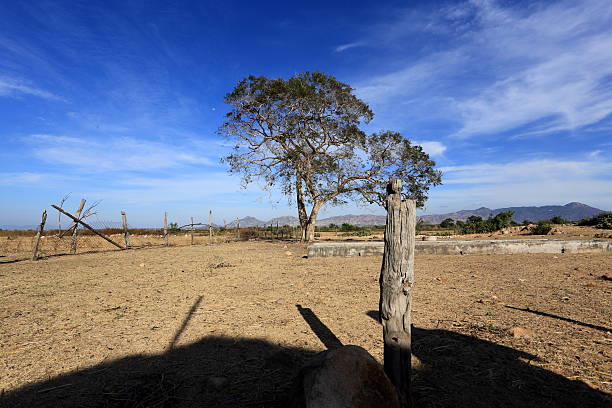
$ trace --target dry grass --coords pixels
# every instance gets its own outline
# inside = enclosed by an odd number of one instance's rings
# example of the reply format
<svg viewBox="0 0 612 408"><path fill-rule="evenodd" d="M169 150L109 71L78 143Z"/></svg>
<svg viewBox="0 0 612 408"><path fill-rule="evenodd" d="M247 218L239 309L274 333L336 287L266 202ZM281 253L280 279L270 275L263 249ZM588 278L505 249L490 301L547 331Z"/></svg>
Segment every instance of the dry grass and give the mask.
<svg viewBox="0 0 612 408"><path fill-rule="evenodd" d="M0 388L5 390L0 407L69 406L105 407L234 406L282 407L293 376L304 360L324 348L330 333L345 344L359 344L381 359L381 329L373 317L377 308L380 257L304 259L305 246L297 244L244 242L207 246L191 246L97 253L0 264L0 373ZM611 282L596 279L612 269L612 257L608 254L544 254L538 255L418 256L414 305L414 354L420 361L414 373L414 390L419 406L436 407L604 406L606 393L611 393ZM512 326L526 327L536 332L532 339L513 338L505 331ZM228 377L228 384L217 390L209 377Z"/></svg>

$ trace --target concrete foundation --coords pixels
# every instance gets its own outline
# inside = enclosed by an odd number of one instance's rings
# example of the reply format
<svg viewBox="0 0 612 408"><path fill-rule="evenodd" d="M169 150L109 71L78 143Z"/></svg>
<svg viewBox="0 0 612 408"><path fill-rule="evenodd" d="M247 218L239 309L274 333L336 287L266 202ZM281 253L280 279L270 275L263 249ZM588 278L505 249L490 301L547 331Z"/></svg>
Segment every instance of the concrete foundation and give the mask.
<svg viewBox="0 0 612 408"><path fill-rule="evenodd" d="M541 253L578 253L601 252L612 252L612 241L578 240L567 241L543 239L522 239L518 240L465 240L443 241L416 241L416 254L454 255L471 254L518 254ZM321 242L308 245L308 257L335 257L370 256L382 256L384 248L384 242Z"/></svg>

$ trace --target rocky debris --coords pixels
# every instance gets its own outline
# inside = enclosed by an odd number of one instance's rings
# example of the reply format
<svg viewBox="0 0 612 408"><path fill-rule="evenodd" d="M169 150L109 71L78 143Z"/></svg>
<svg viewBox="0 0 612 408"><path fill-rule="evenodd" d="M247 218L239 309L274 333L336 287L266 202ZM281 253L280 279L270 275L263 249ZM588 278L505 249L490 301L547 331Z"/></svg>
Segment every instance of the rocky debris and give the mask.
<svg viewBox="0 0 612 408"><path fill-rule="evenodd" d="M508 333L514 337L515 338L524 338L529 339L533 337L534 337L535 333L531 329L520 327L513 327L509 329L508 328Z"/></svg>
<svg viewBox="0 0 612 408"><path fill-rule="evenodd" d="M597 278L599 280L608 281L612 281L612 274L604 274Z"/></svg>
<svg viewBox="0 0 612 408"><path fill-rule="evenodd" d="M385 374L383 369L371 355L364 349L358 346L348 345L322 352L318 354L308 363L303 367L298 376L294 393L288 405L291 408L396 408L400 407L398 396L393 385Z"/></svg>
<svg viewBox="0 0 612 408"><path fill-rule="evenodd" d="M285 255L290 256L292 255L292 252L290 251L285 251Z"/></svg>

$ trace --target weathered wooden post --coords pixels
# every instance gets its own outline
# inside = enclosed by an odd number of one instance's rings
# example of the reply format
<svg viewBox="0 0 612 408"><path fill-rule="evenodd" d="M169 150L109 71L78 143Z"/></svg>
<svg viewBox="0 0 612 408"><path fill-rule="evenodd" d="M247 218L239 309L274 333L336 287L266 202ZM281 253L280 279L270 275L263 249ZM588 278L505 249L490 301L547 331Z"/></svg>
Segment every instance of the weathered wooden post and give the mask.
<svg viewBox="0 0 612 408"><path fill-rule="evenodd" d="M212 242L212 210L209 210L209 218L208 222L209 226L209 244L213 243Z"/></svg>
<svg viewBox="0 0 612 408"><path fill-rule="evenodd" d="M193 217L191 217L191 226L190 231L191 245L194 245L194 224Z"/></svg>
<svg viewBox="0 0 612 408"><path fill-rule="evenodd" d="M32 256L31 260L37 260L38 258L38 253L40 240L43 232L47 217L47 213L45 209L42 214L41 221L41 222L37 229L37 235L36 233L33 249Z"/></svg>
<svg viewBox="0 0 612 408"><path fill-rule="evenodd" d="M71 240L71 252L72 254L76 254L77 250L77 236L78 224L77 222L73 222L73 228ZM81 198L79 206L75 214L76 218L79 218L86 202L86 200ZM57 212L60 214L61 216L61 212Z"/></svg>
<svg viewBox="0 0 612 408"><path fill-rule="evenodd" d="M108 242L121 249L126 249L123 247L105 235L97 231L92 227L80 219L69 213L65 211L61 208L55 205L51 205L51 207L57 210L71 219L77 224L81 224L84 227L88 229Z"/></svg>
<svg viewBox="0 0 612 408"><path fill-rule="evenodd" d="M125 211L121 211L123 229L125 245L126 249L130 247L130 236L129 234L127 220Z"/></svg>
<svg viewBox="0 0 612 408"><path fill-rule="evenodd" d="M168 212L164 212L164 231L163 229L164 243L167 248L169 246L168 235L167 213Z"/></svg>
<svg viewBox="0 0 612 408"><path fill-rule="evenodd" d="M416 204L414 200L403 200L401 195L402 185L401 180L391 180L387 187L387 219L384 237L384 252L380 277L380 293L379 314L381 323L383 327L384 347L384 368L385 372L397 389L403 407L410 407L411 342L411 298L414 274L415 233L416 221Z"/></svg>
<svg viewBox="0 0 612 408"><path fill-rule="evenodd" d="M239 221L237 217L236 220L236 239L239 240L240 240L240 230Z"/></svg>

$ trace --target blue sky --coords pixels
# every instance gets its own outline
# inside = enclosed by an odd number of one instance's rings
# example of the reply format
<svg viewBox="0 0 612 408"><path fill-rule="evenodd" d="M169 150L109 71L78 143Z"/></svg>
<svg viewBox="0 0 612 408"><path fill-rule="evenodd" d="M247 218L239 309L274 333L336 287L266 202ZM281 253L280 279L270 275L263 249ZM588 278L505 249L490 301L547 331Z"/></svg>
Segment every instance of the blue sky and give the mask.
<svg viewBox="0 0 612 408"><path fill-rule="evenodd" d="M282 78L307 70L320 70L352 85L377 115L365 130L395 129L426 148L444 174L444 185L433 189L424 213L437 213L469 208L561 204L576 201L612 210L612 3L608 0L565 1L357 2L309 2L295 5L284 2L56 1L19 2L0 0L0 225L35 225L41 210L72 192L67 207L76 207L79 199L102 200L98 211L100 220L119 220L119 211L126 209L131 225L160 225L163 211L168 211L172 220L185 224L190 216L204 220L211 209L217 222L250 215L263 219L296 213L277 192L262 192L256 184L242 191L238 179L229 176L218 160L228 151L215 132L227 111L222 99L240 79L250 74ZM352 205L325 208L321 217L346 213L383 213L379 208Z"/></svg>

